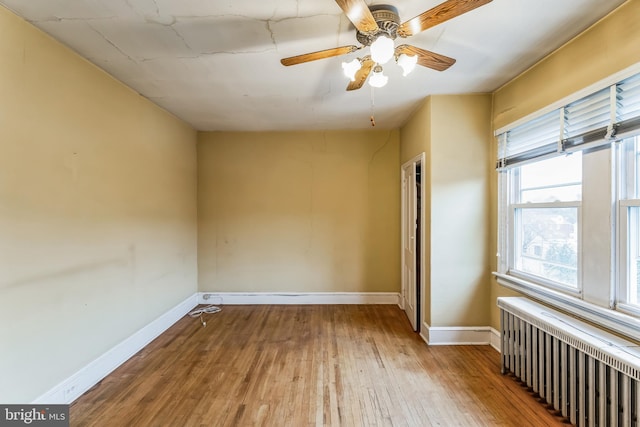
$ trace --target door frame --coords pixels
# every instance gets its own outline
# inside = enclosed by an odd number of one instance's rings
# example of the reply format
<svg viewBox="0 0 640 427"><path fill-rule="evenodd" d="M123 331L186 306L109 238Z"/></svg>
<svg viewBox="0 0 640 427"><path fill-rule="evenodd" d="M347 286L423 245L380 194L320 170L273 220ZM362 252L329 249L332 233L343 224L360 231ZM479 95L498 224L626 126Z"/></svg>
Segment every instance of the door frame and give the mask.
<svg viewBox="0 0 640 427"><path fill-rule="evenodd" d="M416 330L421 331L423 325L426 325L424 316L425 298L425 250L426 243L425 234L426 227L425 216L426 187L425 182L425 176L428 171L426 165L426 154L423 152L403 164L400 171L401 203L401 284L400 307L405 311L405 296L406 292L405 285L405 239L407 228L405 210L405 193L403 188L405 176L405 169L409 166L413 165L413 170L416 170L415 165L421 164L420 185L420 193L421 207L419 216L420 226L421 224L419 237L420 245L420 257L418 261L420 274L417 278L414 270L414 275L419 281L419 288L420 301L415 301L419 308ZM418 203L416 198L413 203ZM413 208L417 210L417 204ZM414 269L418 265L414 263Z"/></svg>

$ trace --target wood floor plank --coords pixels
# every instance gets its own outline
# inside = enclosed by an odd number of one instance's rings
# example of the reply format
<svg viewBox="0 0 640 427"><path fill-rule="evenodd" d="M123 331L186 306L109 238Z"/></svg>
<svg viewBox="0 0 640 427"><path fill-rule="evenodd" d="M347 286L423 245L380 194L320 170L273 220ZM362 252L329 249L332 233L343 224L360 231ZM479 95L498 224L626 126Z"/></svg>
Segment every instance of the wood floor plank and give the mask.
<svg viewBox="0 0 640 427"><path fill-rule="evenodd" d="M453 426L541 426L563 425L562 420L544 406L524 387L510 377L500 375L499 354L487 346L428 346L412 331L404 314L397 306L381 305L225 306L221 312L206 317L207 326L203 328L197 319L185 317L76 401L70 408L71 425L78 426Z"/></svg>

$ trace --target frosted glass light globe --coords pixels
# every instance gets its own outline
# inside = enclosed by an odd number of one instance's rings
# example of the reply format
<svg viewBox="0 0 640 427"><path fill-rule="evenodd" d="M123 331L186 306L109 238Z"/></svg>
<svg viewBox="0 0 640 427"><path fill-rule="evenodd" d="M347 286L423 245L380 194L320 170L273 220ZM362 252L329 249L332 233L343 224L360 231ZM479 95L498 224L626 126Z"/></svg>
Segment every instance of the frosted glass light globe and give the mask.
<svg viewBox="0 0 640 427"><path fill-rule="evenodd" d="M342 62L342 66L344 74L352 81L355 81L355 76L357 72L361 69L361 64L360 59L356 58L349 62Z"/></svg>
<svg viewBox="0 0 640 427"><path fill-rule="evenodd" d="M373 61L379 64L384 64L390 60L394 55L394 44L393 40L383 35L377 38L370 46L371 57Z"/></svg>
<svg viewBox="0 0 640 427"><path fill-rule="evenodd" d="M388 77L383 74L383 70L381 66L377 65L373 70L372 74L369 78L369 85L375 88L380 88L386 85L388 81Z"/></svg>
<svg viewBox="0 0 640 427"><path fill-rule="evenodd" d="M417 59L418 59L417 55L410 56L405 54L401 54L397 59L397 63L403 70L403 76L407 76L415 67L417 63Z"/></svg>

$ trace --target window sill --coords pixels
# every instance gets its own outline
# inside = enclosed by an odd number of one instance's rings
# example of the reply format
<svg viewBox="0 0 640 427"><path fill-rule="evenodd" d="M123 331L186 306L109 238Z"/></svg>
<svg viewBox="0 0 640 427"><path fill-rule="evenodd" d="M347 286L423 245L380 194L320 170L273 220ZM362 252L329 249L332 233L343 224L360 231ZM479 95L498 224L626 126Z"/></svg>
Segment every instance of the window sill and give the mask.
<svg viewBox="0 0 640 427"><path fill-rule="evenodd" d="M510 275L494 272L493 275L497 278L497 282L503 286L521 293L531 298L547 304L588 321L596 325L610 330L636 341L640 341L640 319L620 312L613 309L606 308L595 305L557 291L540 286L519 278Z"/></svg>
<svg viewBox="0 0 640 427"><path fill-rule="evenodd" d="M581 291L575 287L559 284L550 280L546 280L538 276L533 276L517 270L512 270L509 274L503 275L506 277L523 282L527 286L537 286L544 290L548 289L559 293L560 295L573 297L580 300Z"/></svg>

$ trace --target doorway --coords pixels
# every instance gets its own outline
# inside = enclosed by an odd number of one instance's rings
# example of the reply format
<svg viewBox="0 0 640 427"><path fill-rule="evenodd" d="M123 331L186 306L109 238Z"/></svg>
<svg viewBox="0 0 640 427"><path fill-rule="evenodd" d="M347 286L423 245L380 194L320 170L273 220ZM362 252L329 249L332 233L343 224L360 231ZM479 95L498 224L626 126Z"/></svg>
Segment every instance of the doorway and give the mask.
<svg viewBox="0 0 640 427"><path fill-rule="evenodd" d="M424 196L425 154L423 153L402 166L401 176L402 190L402 252L401 256L402 274L402 299L401 304L414 331L419 332L423 318L422 313L423 278L424 228L423 224L424 218L423 206Z"/></svg>

